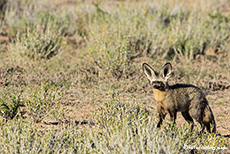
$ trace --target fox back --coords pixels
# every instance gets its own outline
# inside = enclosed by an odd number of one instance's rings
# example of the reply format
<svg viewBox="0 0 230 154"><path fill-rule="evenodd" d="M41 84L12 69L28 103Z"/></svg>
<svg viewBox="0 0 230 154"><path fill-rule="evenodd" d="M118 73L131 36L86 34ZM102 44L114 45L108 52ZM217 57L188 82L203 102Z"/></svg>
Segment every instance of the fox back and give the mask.
<svg viewBox="0 0 230 154"><path fill-rule="evenodd" d="M162 123L167 113L169 113L174 126L175 123L177 112L181 112L186 121L191 125L191 131L194 126L194 119L201 124L203 130L205 126L208 132L216 132L216 127L214 117L210 107L206 98L204 94L201 89L193 85L186 84L182 84L168 85L168 79L171 75L172 71L172 66L170 63L166 63L158 73L146 63L143 63L143 70L150 82L153 87L154 93L154 97L157 102L157 108L159 115L159 121L157 125L159 128Z"/></svg>

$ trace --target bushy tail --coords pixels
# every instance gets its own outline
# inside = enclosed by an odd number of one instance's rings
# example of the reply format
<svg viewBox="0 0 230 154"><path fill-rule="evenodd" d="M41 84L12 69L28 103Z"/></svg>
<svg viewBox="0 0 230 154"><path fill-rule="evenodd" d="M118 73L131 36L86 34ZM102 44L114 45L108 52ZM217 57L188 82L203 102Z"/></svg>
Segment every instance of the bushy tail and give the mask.
<svg viewBox="0 0 230 154"><path fill-rule="evenodd" d="M214 116L211 109L209 105L208 104L205 108L204 112L203 123L205 126L208 132L210 133L213 132L211 133L216 133L216 125L215 121Z"/></svg>

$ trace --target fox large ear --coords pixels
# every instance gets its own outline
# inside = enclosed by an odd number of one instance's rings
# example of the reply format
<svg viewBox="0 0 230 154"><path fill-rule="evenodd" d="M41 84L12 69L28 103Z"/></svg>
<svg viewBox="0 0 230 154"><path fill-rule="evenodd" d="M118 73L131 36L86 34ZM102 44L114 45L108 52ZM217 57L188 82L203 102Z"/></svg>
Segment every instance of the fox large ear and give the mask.
<svg viewBox="0 0 230 154"><path fill-rule="evenodd" d="M142 67L144 72L149 80L151 81L154 77L155 79L157 75L157 72L154 71L147 63L143 63Z"/></svg>
<svg viewBox="0 0 230 154"><path fill-rule="evenodd" d="M171 63L167 62L162 68L160 72L160 74L163 78L167 80L170 76L172 72L172 67Z"/></svg>

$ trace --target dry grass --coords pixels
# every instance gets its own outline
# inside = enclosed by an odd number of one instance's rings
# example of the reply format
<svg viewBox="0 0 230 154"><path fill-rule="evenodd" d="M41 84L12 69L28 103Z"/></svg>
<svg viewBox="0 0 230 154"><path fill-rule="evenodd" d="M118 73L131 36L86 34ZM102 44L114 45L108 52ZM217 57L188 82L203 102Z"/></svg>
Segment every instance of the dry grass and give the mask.
<svg viewBox="0 0 230 154"><path fill-rule="evenodd" d="M169 0L159 1L89 1L85 2L62 0L48 0L34 1L8 0L4 14L0 11L0 19L4 15L4 19L0 25L0 104L8 104L8 109L0 107L1 114L0 123L0 150L9 153L113 153L186 153L192 150L183 149L183 145L210 147L229 147L230 123L229 117L230 85L230 43L229 10L230 6L228 0L174 1ZM159 69L167 60L172 63L175 76L170 80L170 84L179 83L189 83L198 86L206 93L217 123L217 136L213 134L199 134L200 128L197 124L193 133L188 132L186 121L179 115L176 128L172 130L168 127L169 121L167 116L165 124L161 129L156 129L156 105L152 95L153 91L142 71L141 66L144 61ZM226 153L228 150L204 150L193 150L197 153L209 152L214 153ZM20 96L22 106L18 107L14 102L14 97ZM14 116L9 116L5 111L10 114L17 112ZM14 108L19 108L15 112Z"/></svg>

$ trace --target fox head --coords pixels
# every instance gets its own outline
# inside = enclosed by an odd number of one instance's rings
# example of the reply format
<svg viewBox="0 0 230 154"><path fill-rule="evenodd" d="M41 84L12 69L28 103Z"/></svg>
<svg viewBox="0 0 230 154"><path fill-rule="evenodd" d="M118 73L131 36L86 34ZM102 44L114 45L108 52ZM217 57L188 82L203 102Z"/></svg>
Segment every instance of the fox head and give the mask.
<svg viewBox="0 0 230 154"><path fill-rule="evenodd" d="M153 88L163 91L167 88L168 84L168 79L170 76L172 72L172 67L171 63L167 62L161 69L160 72L157 72L151 67L146 63L143 63L142 68L143 66L143 70L149 80L151 84L152 86L153 84Z"/></svg>

